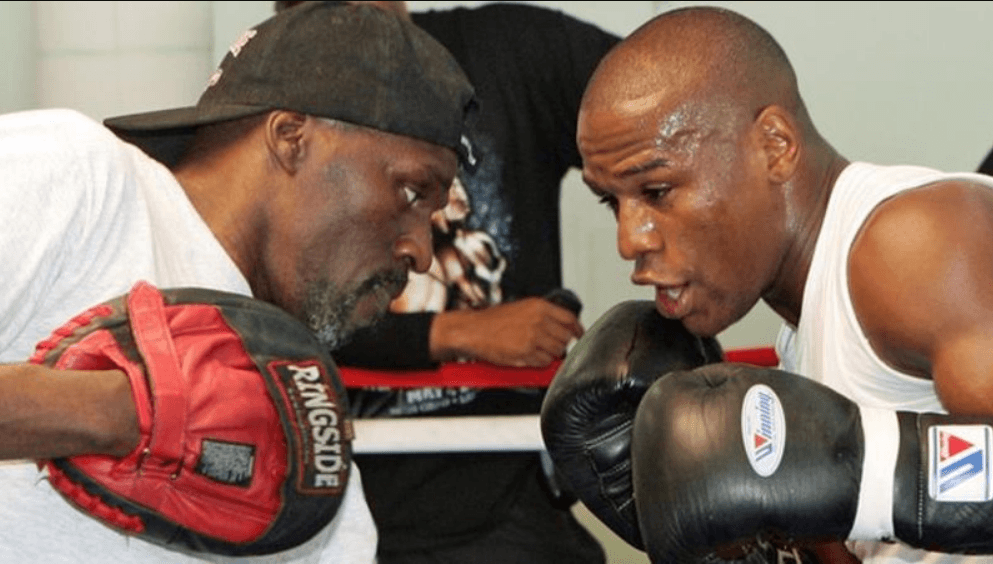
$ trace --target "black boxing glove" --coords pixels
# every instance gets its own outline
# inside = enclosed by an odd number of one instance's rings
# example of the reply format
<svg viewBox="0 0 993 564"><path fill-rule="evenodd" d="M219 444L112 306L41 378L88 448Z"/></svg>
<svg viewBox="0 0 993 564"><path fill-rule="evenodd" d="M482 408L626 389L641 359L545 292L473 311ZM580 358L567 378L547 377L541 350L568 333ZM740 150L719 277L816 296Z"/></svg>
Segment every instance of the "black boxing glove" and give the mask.
<svg viewBox="0 0 993 564"><path fill-rule="evenodd" d="M568 354L551 382L541 410L541 428L544 441L553 463L569 489L607 526L631 545L641 549L642 543L632 497L630 455L631 425L638 405L650 384L671 370L691 368L722 359L722 350L716 340L698 338L687 332L680 322L661 318L652 301L627 301L616 305L595 322Z"/></svg>
<svg viewBox="0 0 993 564"><path fill-rule="evenodd" d="M804 543L834 540L898 540L916 548L949 553L993 553L993 514L989 468L993 418L912 413L862 407L815 381L782 371L735 364L716 364L671 374L648 390L636 414L632 442L633 477L637 509L648 554L653 562L693 562L709 554L733 552L772 538Z"/></svg>

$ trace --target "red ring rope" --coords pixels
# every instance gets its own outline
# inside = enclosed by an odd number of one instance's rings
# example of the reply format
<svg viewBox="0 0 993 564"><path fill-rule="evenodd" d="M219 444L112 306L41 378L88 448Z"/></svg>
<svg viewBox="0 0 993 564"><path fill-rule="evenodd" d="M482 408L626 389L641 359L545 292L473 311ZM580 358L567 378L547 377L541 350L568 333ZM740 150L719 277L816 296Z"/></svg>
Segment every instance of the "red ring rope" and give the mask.
<svg viewBox="0 0 993 564"><path fill-rule="evenodd" d="M445 387L497 388L502 387L547 387L562 361L555 361L551 365L541 368L518 368L498 366L482 362L446 363L434 370L375 370L340 366L339 370L346 387L353 388L387 387L392 388ZM778 357L772 347L758 347L737 349L725 351L725 361L772 367L778 364Z"/></svg>

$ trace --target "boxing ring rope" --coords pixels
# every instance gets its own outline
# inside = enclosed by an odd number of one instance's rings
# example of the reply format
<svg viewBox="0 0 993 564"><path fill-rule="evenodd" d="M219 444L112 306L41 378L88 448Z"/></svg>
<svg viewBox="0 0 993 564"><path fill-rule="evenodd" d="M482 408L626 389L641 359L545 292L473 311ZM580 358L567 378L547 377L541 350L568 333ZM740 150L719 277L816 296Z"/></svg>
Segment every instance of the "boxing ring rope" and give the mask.
<svg viewBox="0 0 993 564"><path fill-rule="evenodd" d="M353 452L359 454L448 452L471 451L544 451L538 414L523 415L493 416L362 418L353 419L355 438L352 444ZM381 387L400 388L443 387L497 388L502 387L547 387L558 369L560 361L541 369L501 367L484 363L469 362L465 363L447 363L434 370L385 371L343 367L339 369L346 388ZM778 358L772 347L758 347L725 350L725 361L771 367L778 365Z"/></svg>

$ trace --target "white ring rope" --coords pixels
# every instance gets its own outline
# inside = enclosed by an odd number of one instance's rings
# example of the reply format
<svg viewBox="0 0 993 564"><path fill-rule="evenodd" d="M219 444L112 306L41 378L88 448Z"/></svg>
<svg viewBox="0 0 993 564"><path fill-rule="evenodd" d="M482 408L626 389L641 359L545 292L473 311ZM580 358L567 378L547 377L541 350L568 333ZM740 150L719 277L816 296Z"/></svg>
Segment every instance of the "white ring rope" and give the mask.
<svg viewBox="0 0 993 564"><path fill-rule="evenodd" d="M538 415L516 415L512 416L478 416L354 419L355 437L352 443L353 452L357 454L392 453L454 452L469 451L544 451Z"/></svg>

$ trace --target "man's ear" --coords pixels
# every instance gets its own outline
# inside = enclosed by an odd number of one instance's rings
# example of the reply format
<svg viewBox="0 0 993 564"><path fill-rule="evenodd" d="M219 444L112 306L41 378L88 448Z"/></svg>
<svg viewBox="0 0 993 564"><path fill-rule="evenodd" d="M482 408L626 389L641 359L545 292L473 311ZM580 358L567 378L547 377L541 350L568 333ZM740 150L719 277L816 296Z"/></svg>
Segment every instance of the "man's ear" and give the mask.
<svg viewBox="0 0 993 564"><path fill-rule="evenodd" d="M296 112L278 110L270 113L265 121L265 137L270 156L276 164L290 174L295 174L306 155L306 127L308 119L306 115Z"/></svg>
<svg viewBox="0 0 993 564"><path fill-rule="evenodd" d="M755 122L761 136L761 146L765 153L768 173L771 181L778 183L783 183L792 177L796 170L799 158L799 150L800 134L796 121L790 113L780 106L771 105L761 111Z"/></svg>

